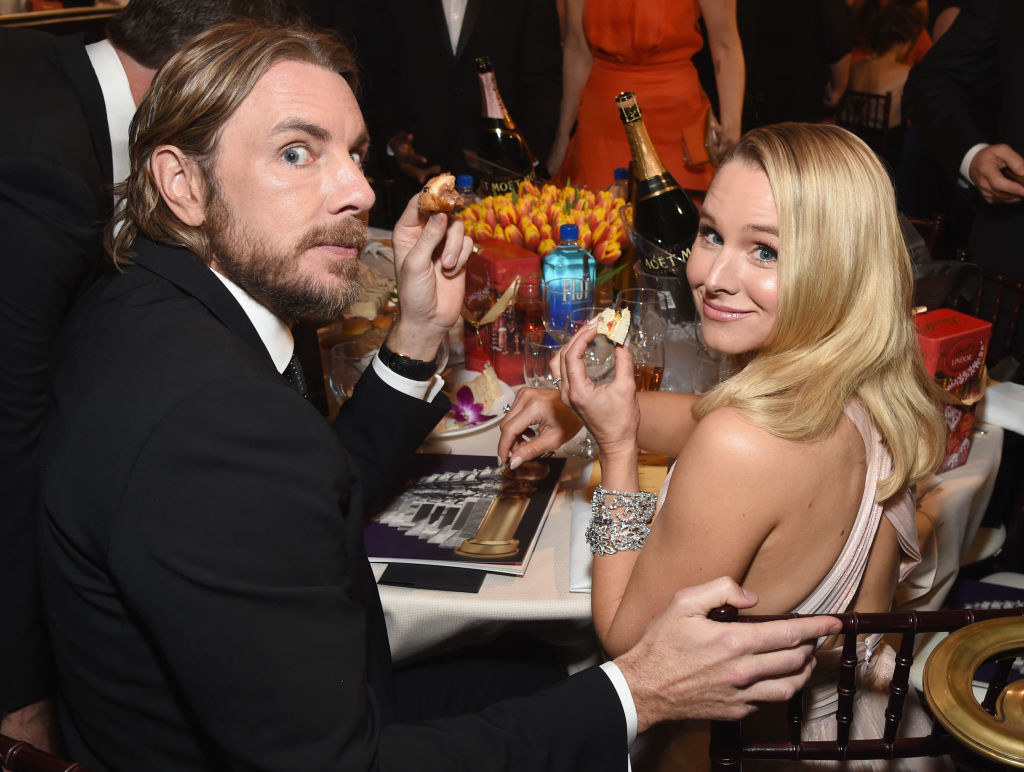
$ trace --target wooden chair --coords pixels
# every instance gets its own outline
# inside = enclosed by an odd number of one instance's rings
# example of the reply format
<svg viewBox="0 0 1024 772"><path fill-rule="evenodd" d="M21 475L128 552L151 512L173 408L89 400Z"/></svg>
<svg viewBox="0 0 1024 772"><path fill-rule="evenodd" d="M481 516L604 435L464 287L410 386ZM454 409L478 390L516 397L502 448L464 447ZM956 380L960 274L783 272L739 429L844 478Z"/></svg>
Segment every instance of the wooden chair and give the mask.
<svg viewBox="0 0 1024 772"><path fill-rule="evenodd" d="M945 214L936 212L931 218L924 218L907 216L907 218L920 234L924 240L929 254L933 260L939 259L938 249L945 229Z"/></svg>
<svg viewBox="0 0 1024 772"><path fill-rule="evenodd" d="M987 362L991 365L1007 354L1011 354L1020 362L1024 363L1024 351L1012 348L1024 304L1024 282L979 266L981 280L974 295L973 301L967 313L993 323L993 339L994 345L990 345ZM960 249L958 253L958 260L970 265L966 250ZM999 335L996 335L996 324L1000 324Z"/></svg>
<svg viewBox="0 0 1024 772"><path fill-rule="evenodd" d="M836 124L847 129L860 137L879 154L885 156L889 149L886 144L888 134L892 97L889 93L883 95L849 90L845 92L836 114Z"/></svg>
<svg viewBox="0 0 1024 772"><path fill-rule="evenodd" d="M0 765L9 772L90 772L87 768L79 763L69 762L45 752L26 742L15 740L4 735L0 735Z"/></svg>
<svg viewBox="0 0 1024 772"><path fill-rule="evenodd" d="M955 630L979 621L1005 617L1024 617L1024 608L1007 609L937 611L869 614L851 613L834 615L842 621L843 644L838 679L837 739L833 741L802 741L803 693L799 693L789 700L787 718L788 738L777 742L743 743L740 722L711 722L710 752L713 770L741 770L743 759L780 760L841 760L886 759L941 755L963 750L963 745L940 728L928 736L897 738L907 691L916 635L920 633ZM902 633L890 689L890 697L886 708L883 738L850 740L856 682L857 654L857 635L874 633ZM750 623L797 617L795 614L776 616L740 616L734 607L724 606L711 611L709 618L723 622ZM1005 687L1013 657L1011 653L1005 665L1001 663L991 683L984 704L991 714L997 696Z"/></svg>

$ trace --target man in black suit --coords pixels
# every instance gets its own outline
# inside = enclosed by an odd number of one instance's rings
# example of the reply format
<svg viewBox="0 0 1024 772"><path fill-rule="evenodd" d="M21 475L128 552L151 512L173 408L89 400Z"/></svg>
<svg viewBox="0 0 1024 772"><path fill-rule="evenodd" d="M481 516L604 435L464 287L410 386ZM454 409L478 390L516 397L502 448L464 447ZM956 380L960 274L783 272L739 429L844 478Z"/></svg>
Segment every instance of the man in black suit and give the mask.
<svg viewBox="0 0 1024 772"><path fill-rule="evenodd" d="M554 0L466 0L462 3L439 0L377 0L363 4L363 18L357 32L358 54L368 73L366 110L375 152L384 169L396 169L416 186L441 168L456 173L474 173L463 156L463 149L477 150L481 111L480 87L473 60L484 55L492 60L502 98L536 159L546 158L557 127L561 93L561 51L557 13Z"/></svg>
<svg viewBox="0 0 1024 772"><path fill-rule="evenodd" d="M1024 252L1019 248L1024 234L1024 50L1020 40L1024 22L1024 3L1008 0L973 0L963 3L955 21L910 73L903 96L906 114L926 146L953 178L974 186L981 195L968 244L969 259L995 271L1024 281ZM993 116L972 113L971 97L980 84L999 82L998 113ZM1024 326L1017 330L1018 351L1024 344ZM993 124L994 132L983 129Z"/></svg>
<svg viewBox="0 0 1024 772"><path fill-rule="evenodd" d="M57 37L28 30L0 29L0 100L6 116L0 123L0 257L4 269L0 285L0 509L0 581L6 589L0 598L0 616L4 621L0 655L5 677L0 680L0 732L50 748L46 703L40 701L50 693L50 665L38 610L32 513L35 507L36 447L44 409L52 354L58 329L74 297L94 277L100 263L102 226L113 208L113 183L122 180L128 171L128 124L156 69L191 36L218 23L252 13L271 19L286 19L283 0L135 0L108 23L107 39L86 46L81 36Z"/></svg>
<svg viewBox="0 0 1024 772"><path fill-rule="evenodd" d="M58 665L61 723L73 756L94 769L418 769L623 769L630 734L665 719L745 715L752 700L787 698L809 673L811 638L839 629L827 618L727 628L704 618L708 608L727 601L748 608L754 601L727 579L680 593L633 651L535 695L492 704L474 714L399 725L383 613L362 544L363 519L372 500L388 493L394 472L450 407L435 371L435 352L461 310L469 242L458 220L422 215L412 199L392 233L401 310L386 342L331 426L302 397L289 328L297 320L334 316L354 295L354 266L366 233L360 219L374 199L359 166L369 140L353 94L354 62L343 47L313 33L238 24L219 28L196 40L162 69L139 109L124 210L116 216L112 255L123 272L102 278L82 297L65 326L41 450L43 592Z"/></svg>

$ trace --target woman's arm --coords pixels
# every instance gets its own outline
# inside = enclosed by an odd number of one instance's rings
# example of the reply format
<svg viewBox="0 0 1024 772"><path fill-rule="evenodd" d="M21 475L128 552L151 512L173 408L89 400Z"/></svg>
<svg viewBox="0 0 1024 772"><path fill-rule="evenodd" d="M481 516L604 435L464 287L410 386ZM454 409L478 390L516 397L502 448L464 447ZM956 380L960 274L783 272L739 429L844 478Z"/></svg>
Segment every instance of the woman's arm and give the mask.
<svg viewBox="0 0 1024 772"><path fill-rule="evenodd" d="M584 0L566 0L566 35L563 47L563 85L558 128L546 165L549 172L555 174L563 162L567 149L572 128L576 118L582 89L589 77L593 58L583 27L583 8Z"/></svg>
<svg viewBox="0 0 1024 772"><path fill-rule="evenodd" d="M778 439L753 426L735 409L725 408L714 411L697 424L675 465L667 496L642 550L594 557L592 603L595 630L611 657L636 643L648 623L678 590L725 574L741 584L757 553L785 511L784 457ZM615 480L607 480L606 487L613 488Z"/></svg>
<svg viewBox="0 0 1024 772"><path fill-rule="evenodd" d="M736 0L698 0L707 31L709 48L714 69L719 102L719 120L730 146L738 142L741 134L742 108L745 81L744 58L737 26L736 9Z"/></svg>
<svg viewBox="0 0 1024 772"><path fill-rule="evenodd" d="M630 649L648 624L679 589L727 575L740 583L757 551L775 525L786 491L786 454L779 449L783 441L748 423L737 409L719 408L690 429L689 438L681 445L668 494L643 549L594 556L592 604L595 630L611 657ZM627 347L616 346L615 376L611 382L597 386L587 378L582 358L588 344L597 334L594 323L581 328L560 352L561 400L578 414L592 433L600 451L602 486L610 491L638 492L638 429L642 422L632 371L632 357ZM646 408L659 401L652 395L643 395ZM611 509L612 517L622 513Z"/></svg>

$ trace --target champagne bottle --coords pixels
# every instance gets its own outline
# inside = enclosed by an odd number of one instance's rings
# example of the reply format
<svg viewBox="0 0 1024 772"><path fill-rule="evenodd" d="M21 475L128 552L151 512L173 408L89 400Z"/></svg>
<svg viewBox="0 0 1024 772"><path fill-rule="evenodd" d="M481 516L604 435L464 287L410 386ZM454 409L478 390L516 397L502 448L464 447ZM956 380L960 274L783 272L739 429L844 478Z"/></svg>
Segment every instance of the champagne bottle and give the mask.
<svg viewBox="0 0 1024 772"><path fill-rule="evenodd" d="M478 150L480 165L481 191L485 196L511 193L517 191L520 181L533 178L533 157L524 139L517 129L500 95L492 63L488 57L475 58L481 91L481 104L482 108Z"/></svg>
<svg viewBox="0 0 1024 772"><path fill-rule="evenodd" d="M682 271L697 234L699 217L695 206L666 168L657 153L647 131L634 92L622 92L615 98L631 150L635 180L633 195L633 228L646 243L637 243L637 253L645 272L663 275L676 275Z"/></svg>

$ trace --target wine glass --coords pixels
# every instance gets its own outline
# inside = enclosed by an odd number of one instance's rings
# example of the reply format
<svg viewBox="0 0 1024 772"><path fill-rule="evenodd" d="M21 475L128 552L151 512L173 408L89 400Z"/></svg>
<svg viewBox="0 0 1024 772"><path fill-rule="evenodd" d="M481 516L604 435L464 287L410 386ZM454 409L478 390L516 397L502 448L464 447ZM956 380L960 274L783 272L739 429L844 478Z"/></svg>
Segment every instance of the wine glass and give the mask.
<svg viewBox="0 0 1024 772"><path fill-rule="evenodd" d="M573 310L593 305L593 285L587 278L562 278L549 280L544 283L544 327L551 342L564 343L568 340L565 330L567 318Z"/></svg>
<svg viewBox="0 0 1024 772"><path fill-rule="evenodd" d="M543 337L544 302L542 288L540 282L534 279L526 279L520 285L515 302L518 327L524 341L534 333L539 331Z"/></svg>
<svg viewBox="0 0 1024 772"><path fill-rule="evenodd" d="M543 329L539 329L527 334L524 338L523 371L526 385L535 388L558 388L554 385L555 377L551 365L561 346L545 341Z"/></svg>
<svg viewBox="0 0 1024 772"><path fill-rule="evenodd" d="M730 376L730 360L728 356L708 347L703 337L701 325L699 321L695 324L697 352L692 378L692 390L695 395L701 395L725 380Z"/></svg>
<svg viewBox="0 0 1024 772"><path fill-rule="evenodd" d="M614 345L605 335L598 335L588 345L583 355L584 368L587 376L596 384L610 382L614 377L615 366ZM602 312L603 308L595 306L585 306L572 310L567 317L565 333L567 340L583 326ZM591 433L587 430L577 446L568 450L573 455L590 459L596 458L597 454L596 444Z"/></svg>
<svg viewBox="0 0 1024 772"><path fill-rule="evenodd" d="M638 391L658 391L664 374L665 360L665 338L669 324L669 316L661 293L656 290L641 288L621 290L616 299L616 311L628 309L630 313L630 324L626 342L633 356L634 375Z"/></svg>

